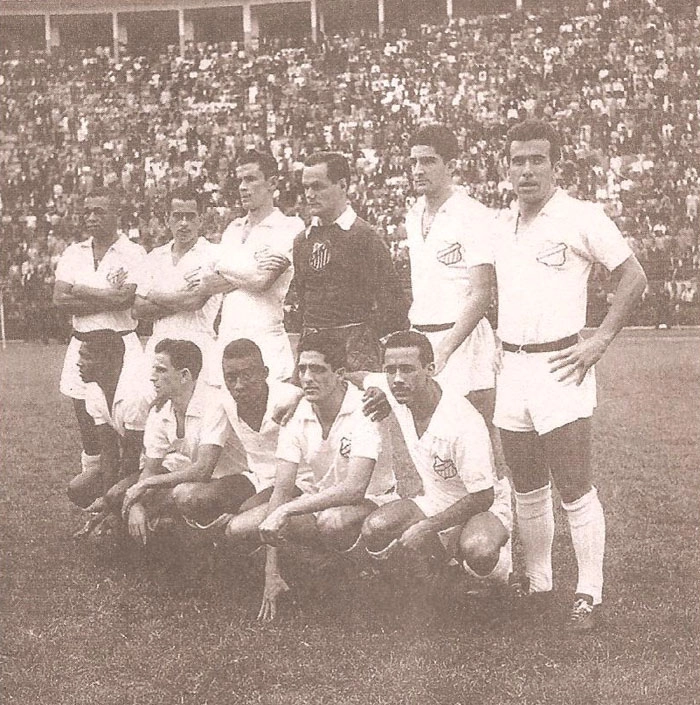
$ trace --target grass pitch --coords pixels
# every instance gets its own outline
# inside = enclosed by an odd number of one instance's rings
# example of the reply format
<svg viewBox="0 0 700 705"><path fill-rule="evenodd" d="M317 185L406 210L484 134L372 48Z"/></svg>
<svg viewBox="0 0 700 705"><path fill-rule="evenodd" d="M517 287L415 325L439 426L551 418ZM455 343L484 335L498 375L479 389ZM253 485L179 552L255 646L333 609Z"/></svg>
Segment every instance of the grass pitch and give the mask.
<svg viewBox="0 0 700 705"><path fill-rule="evenodd" d="M349 563L302 560L290 566L294 591L277 623L263 626L255 622L262 586L260 559L235 559L202 538L180 530L158 537L146 551L113 540L103 545L70 539L82 519L65 498L65 485L77 468L79 439L70 404L56 390L64 347L15 344L0 352L0 448L3 476L0 503L2 542L2 702L25 705L326 704L505 705L690 704L700 701L698 654L699 619L699 451L700 333L676 331L626 331L613 345L599 367L599 404L594 423L594 455L597 483L606 511L608 534L604 628L574 640L555 623L511 622L501 602L466 597L462 583L448 583L427 607L389 577L362 578ZM558 510L554 554L558 609L563 613L570 603L576 575L564 517Z"/></svg>

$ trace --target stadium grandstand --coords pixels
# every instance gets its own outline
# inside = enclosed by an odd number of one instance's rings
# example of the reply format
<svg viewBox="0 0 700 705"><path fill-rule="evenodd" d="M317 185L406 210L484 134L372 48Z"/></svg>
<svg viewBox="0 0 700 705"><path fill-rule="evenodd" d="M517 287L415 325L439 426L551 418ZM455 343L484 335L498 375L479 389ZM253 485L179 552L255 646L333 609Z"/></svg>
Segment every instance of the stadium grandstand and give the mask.
<svg viewBox="0 0 700 705"><path fill-rule="evenodd" d="M303 157L319 147L341 150L351 158L354 173L351 194L357 210L379 228L400 268L408 269L401 219L412 197L405 161L405 137L422 122L442 121L458 134L461 151L455 177L490 208L506 208L514 197L504 175L503 140L508 124L531 115L555 122L566 140L559 181L579 197L601 201L625 234L646 270L651 285L635 322L644 325L699 324L698 302L700 179L700 15L697 2L682 0L584 0L572 2L521 0L307 0L296 2L201 0L194 1L4 0L0 4L0 272L7 337L61 337L64 327L50 305L54 266L65 246L82 237L79 213L83 196L95 185L115 185L122 199L122 230L149 248L164 240L164 197L172 187L188 183L208 194L207 233L214 240L239 209L234 169L237 154L252 147L271 149L281 168L279 203L285 211L305 216L300 174ZM590 323L599 321L607 307L606 279L593 277Z"/></svg>

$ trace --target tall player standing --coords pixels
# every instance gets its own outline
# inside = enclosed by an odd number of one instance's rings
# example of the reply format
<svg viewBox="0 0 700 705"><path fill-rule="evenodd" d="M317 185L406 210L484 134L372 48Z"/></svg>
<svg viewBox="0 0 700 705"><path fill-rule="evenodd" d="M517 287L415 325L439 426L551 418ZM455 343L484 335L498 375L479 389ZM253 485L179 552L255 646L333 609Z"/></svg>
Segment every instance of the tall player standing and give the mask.
<svg viewBox="0 0 700 705"><path fill-rule="evenodd" d="M591 454L591 417L597 400L593 367L617 335L645 289L646 276L620 232L599 205L578 200L555 186L555 166L561 154L559 135L547 122L529 121L513 126L506 137L510 179L518 198L517 207L500 219L495 252L499 310L499 333L503 349L502 368L498 376L495 424L501 428L505 457L512 474L519 534L525 557L526 575L518 591L527 605L546 602L541 598L552 590L552 548L554 524L550 475L559 492L568 521L578 568L578 581L569 623L577 631L595 627L597 607L602 601L605 524L603 509L592 481ZM593 262L600 262L617 278L614 299L606 317L592 336L583 339L579 332L585 324L588 278Z"/></svg>
<svg viewBox="0 0 700 705"><path fill-rule="evenodd" d="M146 257L144 248L118 233L118 203L116 195L107 189L93 189L84 201L84 226L88 239L70 245L61 256L57 266L53 297L54 304L63 311L71 314L73 331L66 355L60 381L60 392L72 399L80 431L82 445L81 464L83 472L100 473L100 441L92 418L85 408L86 387L80 376L78 364L80 346L86 332L106 329L116 331L124 340L124 365L131 368L130 362L144 353L135 331L137 322L130 314L136 287L135 278Z"/></svg>
<svg viewBox="0 0 700 705"><path fill-rule="evenodd" d="M409 141L412 181L419 198L407 214L405 222L410 255L413 301L409 314L412 327L427 336L435 352L435 379L442 387L466 396L486 420L498 469L502 474L504 464L499 433L492 423L495 400L495 335L485 315L491 301L495 277L492 245L494 220L487 208L453 183L452 173L459 148L454 134L441 125L429 125L418 130Z"/></svg>
<svg viewBox="0 0 700 705"><path fill-rule="evenodd" d="M168 197L169 209L167 224L172 236L172 240L150 252L140 275L132 314L137 318L153 320L153 332L146 346L146 359L147 375L150 376L155 356L155 347L159 341L167 338L189 340L195 343L203 354L205 377L209 381L215 353L215 339L214 322L221 304L221 295L210 295L190 288L188 279L192 271L209 268L218 256L218 248L199 235L201 220L200 196L192 188L180 188L171 192Z"/></svg>
<svg viewBox="0 0 700 705"><path fill-rule="evenodd" d="M284 381L293 375L294 363L291 346L283 324L283 304L293 275L292 258L294 238L304 230L304 222L296 216L287 216L274 206L274 194L277 187L278 167L273 155L250 150L240 158L236 167L241 203L248 210L246 215L231 222L222 235L219 257L213 268L214 272L203 270L189 279L191 287L203 294L224 293L218 337L219 346L218 369L225 346L233 340L246 338L256 342L269 367L271 380ZM224 384L219 371L219 383Z"/></svg>

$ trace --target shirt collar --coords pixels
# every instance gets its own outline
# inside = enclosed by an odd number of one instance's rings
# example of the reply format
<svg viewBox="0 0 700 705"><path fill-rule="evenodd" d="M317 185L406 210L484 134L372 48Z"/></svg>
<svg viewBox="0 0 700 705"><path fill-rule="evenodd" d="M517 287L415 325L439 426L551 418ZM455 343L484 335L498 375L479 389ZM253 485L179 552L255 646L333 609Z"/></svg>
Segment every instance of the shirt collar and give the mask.
<svg viewBox="0 0 700 705"><path fill-rule="evenodd" d="M273 228L276 222L278 214L281 212L277 207L274 207L271 213L261 221L253 225L250 225L249 214L248 214L236 220L240 227L250 226L251 229L260 227L267 228Z"/></svg>
<svg viewBox="0 0 700 705"><path fill-rule="evenodd" d="M342 416L352 414L358 407L358 401L361 397L361 393L355 386L348 382L345 394L342 401L336 420ZM306 421L312 421L319 423L318 419L310 402L303 398L298 407L301 418Z"/></svg>
<svg viewBox="0 0 700 705"><path fill-rule="evenodd" d="M343 212L340 216L336 219L335 224L343 230L348 231L354 224L357 218L357 215L352 206L348 204Z"/></svg>
<svg viewBox="0 0 700 705"><path fill-rule="evenodd" d="M568 195L563 189L556 187L554 192L551 197L547 200L538 213L536 217L543 215L547 217L555 216L561 212L566 208L566 200Z"/></svg>
<svg viewBox="0 0 700 705"><path fill-rule="evenodd" d="M209 389L206 383L200 378L196 384L191 398L187 407L185 415L192 417L203 417L207 407Z"/></svg>
<svg viewBox="0 0 700 705"><path fill-rule="evenodd" d="M345 209L337 219L332 223L347 232L354 224L358 216L350 204L348 204ZM311 227L320 227L322 224L318 216L313 216L311 220Z"/></svg>
<svg viewBox="0 0 700 705"><path fill-rule="evenodd" d="M197 252L207 246L209 241L205 238L200 235L191 248L181 255L181 257L184 257L191 253ZM174 246L174 239L164 245L162 251L163 254L172 255Z"/></svg>
<svg viewBox="0 0 700 705"><path fill-rule="evenodd" d="M431 436L445 440L449 438L457 420L457 416L455 413L454 404L450 402L450 393L442 388L442 394L440 399L427 428Z"/></svg>

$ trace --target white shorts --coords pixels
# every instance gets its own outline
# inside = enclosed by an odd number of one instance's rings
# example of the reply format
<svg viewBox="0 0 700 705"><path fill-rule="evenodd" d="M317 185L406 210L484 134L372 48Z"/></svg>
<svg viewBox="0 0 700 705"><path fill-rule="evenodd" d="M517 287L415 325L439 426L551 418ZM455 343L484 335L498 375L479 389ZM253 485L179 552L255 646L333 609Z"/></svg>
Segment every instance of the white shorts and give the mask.
<svg viewBox="0 0 700 705"><path fill-rule="evenodd" d="M504 477L494 483L494 500L488 511L498 519L507 531L508 535L512 535L513 523L513 515L511 499L511 486L508 478ZM419 495L411 499L428 518L436 515L445 510L454 503L426 495ZM452 533L457 530L461 531L462 526L450 528L439 533L443 545L447 548L450 544Z"/></svg>
<svg viewBox="0 0 700 705"><path fill-rule="evenodd" d="M383 506L391 502L396 501L401 499L395 488L388 491L381 494L372 494L366 495L365 499L371 501L379 507Z"/></svg>
<svg viewBox="0 0 700 705"><path fill-rule="evenodd" d="M553 353L519 353L503 352L502 368L497 379L494 425L502 429L515 432L536 432L541 435L579 419L591 417L596 404L596 383L593 367L589 371L580 386L573 381L559 382L550 371L550 363L546 362Z"/></svg>
<svg viewBox="0 0 700 705"><path fill-rule="evenodd" d="M487 389L493 389L495 385L495 359L496 349L495 336L488 319L482 318L477 324L473 331L453 353L448 360L446 366L435 378L442 388L453 390L461 395L465 396L472 391ZM449 334L450 330L436 332L424 333L434 348Z"/></svg>
<svg viewBox="0 0 700 705"><path fill-rule="evenodd" d="M257 494L274 486L274 478L265 478L250 470L244 470L241 474L248 479L253 486Z"/></svg>
<svg viewBox="0 0 700 705"><path fill-rule="evenodd" d="M64 395L74 399L85 399L86 387L80 376L78 366L79 354L81 343L77 338L72 337L68 346L60 379L59 390ZM142 366L142 361L143 349L137 334L133 332L123 337L125 348L123 367L133 363L137 366ZM133 360L126 361L131 356Z"/></svg>
<svg viewBox="0 0 700 705"><path fill-rule="evenodd" d="M218 386L223 386L223 371L221 365L224 349L228 343L235 339L246 338L257 344L261 351L264 364L269 370L268 381L286 381L290 379L294 372L295 363L289 338L286 332L284 330L277 332L265 332L247 331L233 332L229 331L224 334L220 334L218 342L218 352L216 356L216 368L213 372L213 378Z"/></svg>

